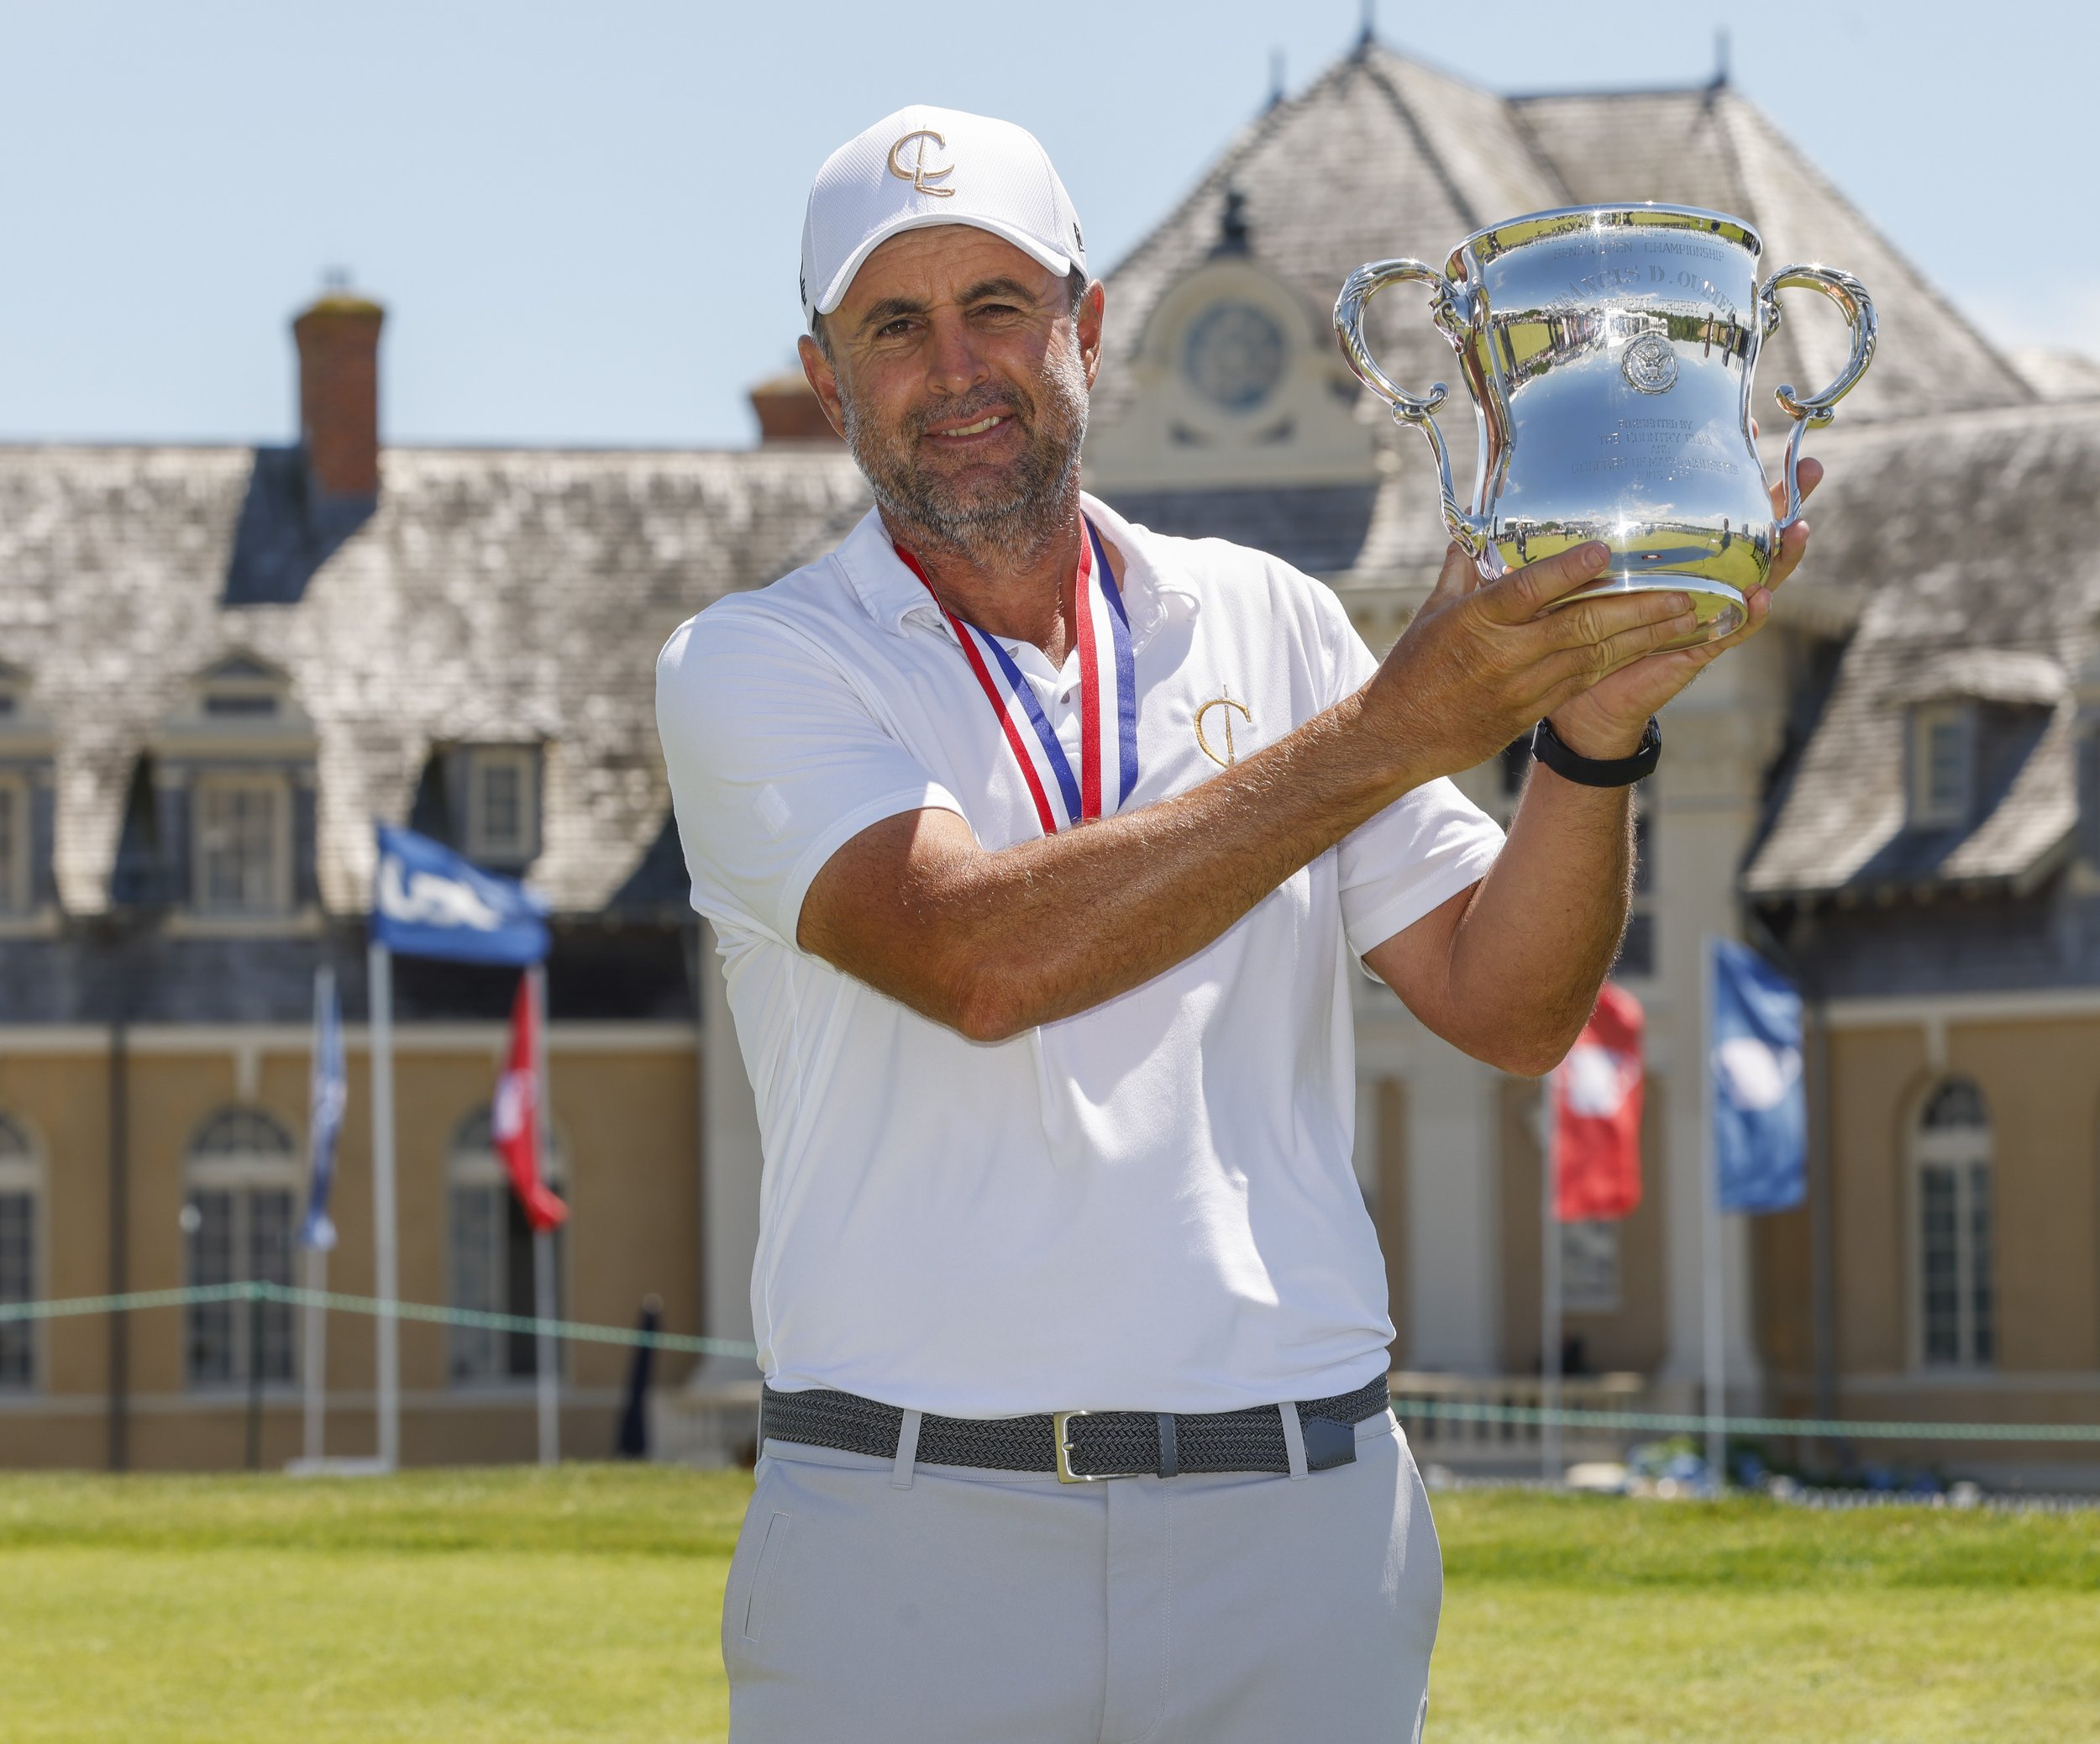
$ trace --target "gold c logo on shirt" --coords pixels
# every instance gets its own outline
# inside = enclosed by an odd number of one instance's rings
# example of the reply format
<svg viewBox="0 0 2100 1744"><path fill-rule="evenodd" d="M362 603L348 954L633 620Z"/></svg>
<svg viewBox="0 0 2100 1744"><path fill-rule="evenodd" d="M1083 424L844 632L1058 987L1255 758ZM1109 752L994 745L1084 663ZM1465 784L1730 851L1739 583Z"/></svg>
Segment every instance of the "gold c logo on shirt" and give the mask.
<svg viewBox="0 0 2100 1744"><path fill-rule="evenodd" d="M1204 754L1221 767L1229 768L1236 761L1232 717L1234 711L1250 726L1252 721L1247 707L1226 695L1205 702L1196 711L1194 719L1196 738ZM1222 710L1221 733L1224 747L1223 755L1212 743L1205 731L1205 717L1215 710Z"/></svg>
<svg viewBox="0 0 2100 1744"><path fill-rule="evenodd" d="M890 148L888 157L889 173L911 183L915 192L937 197L953 197L955 189L932 185L953 174L953 164L928 165L927 160L928 141L934 149L945 150L945 137L931 129L918 129L901 136ZM907 166L905 158L906 150L916 142L916 150Z"/></svg>

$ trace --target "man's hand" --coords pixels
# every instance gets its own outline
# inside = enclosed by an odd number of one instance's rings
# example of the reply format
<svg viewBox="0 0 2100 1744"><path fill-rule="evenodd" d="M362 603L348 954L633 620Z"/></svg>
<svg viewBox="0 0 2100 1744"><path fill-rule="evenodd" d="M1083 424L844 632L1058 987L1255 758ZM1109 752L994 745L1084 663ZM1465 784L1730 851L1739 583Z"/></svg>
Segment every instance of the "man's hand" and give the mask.
<svg viewBox="0 0 2100 1744"><path fill-rule="evenodd" d="M1772 593L1797 568L1809 546L1809 523L1799 521L1782 535L1766 585L1749 591L1746 621L1730 635L1690 647L1650 655L1620 668L1585 691L1550 711L1555 733L1581 755L1608 760L1630 755L1637 749L1648 719L1691 683L1709 663L1757 633L1768 617ZM1804 499L1824 475L1819 461L1803 460L1798 474ZM1784 484L1772 488L1775 517L1785 514Z"/></svg>
<svg viewBox="0 0 2100 1744"><path fill-rule="evenodd" d="M1473 561L1455 545L1448 550L1438 583L1363 694L1367 724L1383 743L1402 749L1408 787L1473 767L1598 685L1690 633L1696 621L1688 595L1675 592L1593 596L1550 611L1546 608L1598 578L1609 559L1606 546L1592 543L1482 583Z"/></svg>
<svg viewBox="0 0 2100 1744"><path fill-rule="evenodd" d="M1510 826L1507 845L1484 880L1367 954L1366 961L1433 1030L1469 1052L1521 1073L1542 1073L1560 1059L1587 1018L1625 924L1630 868L1630 789L1596 789L1551 778L1530 783ZM1611 759L1634 753L1649 717L1722 652L1755 634L1768 616L1772 591L1796 569L1808 543L1808 526L1799 523L1784 535L1767 585L1751 592L1747 622L1731 636L1683 649L1618 658L1626 641L1587 643L1599 678L1547 708L1556 733L1582 755ZM1488 735L1508 743L1530 722L1518 714L1498 717ZM1537 564L1472 595L1478 600L1547 567ZM1804 495L1821 479L1822 468L1809 460L1799 469ZM1546 622L1588 609L1581 600L1546 615ZM1689 613L1663 626L1675 635L1689 629ZM1463 589L1447 563L1445 581Z"/></svg>

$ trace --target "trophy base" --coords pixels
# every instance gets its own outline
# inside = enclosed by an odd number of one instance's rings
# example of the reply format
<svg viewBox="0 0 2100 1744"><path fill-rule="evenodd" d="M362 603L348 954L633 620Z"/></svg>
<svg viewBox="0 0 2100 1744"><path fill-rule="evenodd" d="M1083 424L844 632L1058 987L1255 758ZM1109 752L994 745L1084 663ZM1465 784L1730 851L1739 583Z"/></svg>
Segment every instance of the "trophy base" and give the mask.
<svg viewBox="0 0 2100 1744"><path fill-rule="evenodd" d="M1765 582L1775 538L1767 528L1749 534L1652 523L1609 528L1579 522L1545 528L1532 524L1502 530L1484 545L1477 565L1489 580L1514 568L1555 556L1589 539L1601 539L1611 551L1609 569L1604 578L1557 601L1555 607L1596 595L1682 592L1692 598L1698 625L1691 634L1656 650L1694 646L1737 630L1747 621L1746 593Z"/></svg>
<svg viewBox="0 0 2100 1744"><path fill-rule="evenodd" d="M1742 595L1732 586L1703 577L1649 574L1608 576L1555 602L1554 610L1585 597L1672 592L1683 593L1691 599L1698 622L1694 631L1688 636L1660 645L1657 653L1694 646L1732 633L1747 622L1747 607Z"/></svg>

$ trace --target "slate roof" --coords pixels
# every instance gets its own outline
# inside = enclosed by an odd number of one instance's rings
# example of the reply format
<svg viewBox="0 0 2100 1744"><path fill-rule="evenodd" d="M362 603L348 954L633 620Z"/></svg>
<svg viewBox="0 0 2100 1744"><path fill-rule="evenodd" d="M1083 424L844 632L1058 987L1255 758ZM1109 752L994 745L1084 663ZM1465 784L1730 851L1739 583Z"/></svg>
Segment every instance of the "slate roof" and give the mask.
<svg viewBox="0 0 2100 1744"><path fill-rule="evenodd" d="M2100 497L2100 403L2071 403L1833 428L1819 444L1832 470L1817 501L1810 595L1848 601L1856 627L1814 734L1777 797L1772 822L1743 876L1747 892L1765 899L1850 890L1887 894L1934 885L2030 886L2054 867L2077 820L2074 675L2092 655L2100 596L2100 555L2090 541L2091 505ZM1951 829L1921 830L1905 822L1905 705L1956 696L1984 704L1979 735L1978 804L1970 822Z"/></svg>
<svg viewBox="0 0 2100 1744"><path fill-rule="evenodd" d="M1881 343L1871 372L1842 404L1845 422L2020 404L2036 397L2026 381L1748 100L1725 85L1681 92L1596 93L1517 99L1512 105L1581 204L1641 199L1716 208L1747 219L1766 242L1765 271L1800 262L1820 262L1848 270L1868 287L1880 319ZM1789 381L1805 392L1819 389L1842 370L1850 341L1835 305L1809 292L1782 296L1783 322L1759 358L1757 402L1767 428L1778 415L1769 397L1772 386Z"/></svg>
<svg viewBox="0 0 2100 1744"><path fill-rule="evenodd" d="M318 873L323 906L338 913L362 911L371 872L370 819L404 820L432 745L465 739L547 741L543 851L530 875L564 913L598 911L649 864L669 804L655 736L650 675L656 650L676 623L724 591L766 583L835 540L866 506L864 486L843 449L696 453L387 449L379 508L331 554L291 603L229 604L225 596L235 536L254 475L273 452L241 448L0 446L0 650L31 675L33 700L51 718L56 747L56 877L62 908L76 916L105 910L125 795L141 753L199 670L230 652L248 651L284 670L318 736Z"/></svg>
<svg viewBox="0 0 2100 1744"><path fill-rule="evenodd" d="M2008 359L2041 399L2048 401L2071 399L2100 399L2100 361L2072 351L2033 347L2014 347L2007 353Z"/></svg>
<svg viewBox="0 0 2100 1744"><path fill-rule="evenodd" d="M1092 415L1105 424L1122 414L1131 389L1126 369L1146 318L1169 286L1207 256L1219 239L1228 189L1240 193L1252 255L1324 308L1357 265L1401 254L1439 262L1473 229L1525 212L1611 200L1656 200L1731 211L1761 229L1771 266L1817 259L1846 267L1869 286L1882 318L1882 344L1873 370L1843 405L1845 423L2034 402L2035 391L1745 98L1726 86L1660 92L1595 92L1506 99L1373 43L1336 64L1299 95L1273 106L1232 141L1180 203L1110 273L1107 351ZM1366 394L1361 414L1378 427L1389 470L1354 559L1321 568L1339 588L1427 588L1445 546L1426 445ZM1795 293L1759 365L1761 404L1782 381L1809 391L1838 374L1848 343L1835 307L1812 293ZM1405 382L1457 381L1453 357L1417 300L1395 292L1371 305L1371 339L1391 375ZM1470 470L1473 422L1459 388L1443 423L1462 478ZM1310 525L1283 538L1309 549L1332 545L1331 536Z"/></svg>

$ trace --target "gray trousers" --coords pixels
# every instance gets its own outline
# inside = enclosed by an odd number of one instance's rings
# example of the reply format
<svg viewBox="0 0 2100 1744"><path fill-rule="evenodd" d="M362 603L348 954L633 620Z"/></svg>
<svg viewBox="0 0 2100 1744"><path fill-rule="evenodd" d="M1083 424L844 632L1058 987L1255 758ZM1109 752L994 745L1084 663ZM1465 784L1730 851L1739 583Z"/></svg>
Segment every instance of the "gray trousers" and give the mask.
<svg viewBox="0 0 2100 1744"><path fill-rule="evenodd" d="M1299 1478L1254 1474L1147 1476L1065 1486L1052 1477L921 1465L776 1441L766 1442L726 1588L722 1643L731 1685L732 1744L1272 1744L1296 1738L1420 1741L1442 1586L1441 1558L1420 1477L1391 1414L1358 1425L1356 1463Z"/></svg>

